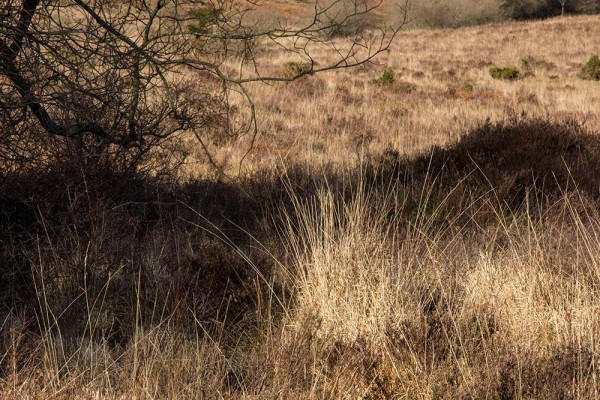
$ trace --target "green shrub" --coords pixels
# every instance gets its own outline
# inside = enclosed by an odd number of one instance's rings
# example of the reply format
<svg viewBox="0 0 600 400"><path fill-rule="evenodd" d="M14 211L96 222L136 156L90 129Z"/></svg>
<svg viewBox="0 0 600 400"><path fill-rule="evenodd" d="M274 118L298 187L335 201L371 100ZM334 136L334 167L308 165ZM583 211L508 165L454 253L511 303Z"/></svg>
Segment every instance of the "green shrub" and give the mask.
<svg viewBox="0 0 600 400"><path fill-rule="evenodd" d="M597 55L593 55L584 66L579 76L582 79L587 80L591 80L600 81L600 59Z"/></svg>
<svg viewBox="0 0 600 400"><path fill-rule="evenodd" d="M392 84L395 80L395 73L389 68L385 68L381 76L377 81L378 84L383 86Z"/></svg>
<svg viewBox="0 0 600 400"><path fill-rule="evenodd" d="M516 80L521 78L521 74L517 68L512 66L506 67L492 67L489 71L490 75L495 79L510 80Z"/></svg>
<svg viewBox="0 0 600 400"><path fill-rule="evenodd" d="M462 98L469 98L472 93L473 93L475 88L473 84L469 82L465 83L459 84L447 84L447 94L453 98L457 97Z"/></svg>

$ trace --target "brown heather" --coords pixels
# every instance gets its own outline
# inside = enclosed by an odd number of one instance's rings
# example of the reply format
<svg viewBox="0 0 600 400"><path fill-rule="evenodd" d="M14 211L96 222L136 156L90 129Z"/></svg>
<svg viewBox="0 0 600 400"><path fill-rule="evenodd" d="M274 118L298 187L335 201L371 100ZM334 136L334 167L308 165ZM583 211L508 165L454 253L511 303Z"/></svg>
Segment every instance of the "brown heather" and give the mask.
<svg viewBox="0 0 600 400"><path fill-rule="evenodd" d="M288 84L258 85L251 87L260 118L257 144L245 160L244 170L254 171L263 167L287 163L352 165L365 153L377 154L389 147L398 149L404 154L415 154L433 145L441 145L457 140L460 136L488 120L495 122L517 117L542 118L558 122L574 119L584 123L592 131L600 129L600 91L596 83L581 80L578 74L592 55L598 53L597 39L600 35L599 16L559 18L536 22L508 23L441 30L407 30L402 33L386 57L379 58L380 65L369 64L361 68L322 74ZM215 148L220 163L227 172L238 173L239 160L249 147L250 136L235 145ZM523 73L529 72L524 79L513 82L493 79L489 72L491 67L515 64ZM286 74L290 60L278 58L277 48L264 49L260 60L274 73ZM395 73L395 80L393 85L379 85L378 81L386 67ZM321 63L331 54L323 48ZM527 60L528 72L520 66Z"/></svg>
<svg viewBox="0 0 600 400"><path fill-rule="evenodd" d="M215 145L216 161L222 165L221 179L196 178L206 167L191 165L186 182L172 182L108 168L74 166L66 156L32 173L10 176L0 192L0 254L4 264L0 276L0 398L39 399L481 399L594 399L600 397L600 140L600 85L576 77L597 46L600 29L599 17L570 17L553 20L434 31L407 30L382 62L396 74L393 84L377 84L385 65L310 77L291 84L252 87L260 117L260 134L239 175L233 176L250 139ZM493 80L488 74L491 65L520 65L526 59L530 74L515 82ZM278 59L274 49L266 49L262 57L283 73L290 60Z"/></svg>

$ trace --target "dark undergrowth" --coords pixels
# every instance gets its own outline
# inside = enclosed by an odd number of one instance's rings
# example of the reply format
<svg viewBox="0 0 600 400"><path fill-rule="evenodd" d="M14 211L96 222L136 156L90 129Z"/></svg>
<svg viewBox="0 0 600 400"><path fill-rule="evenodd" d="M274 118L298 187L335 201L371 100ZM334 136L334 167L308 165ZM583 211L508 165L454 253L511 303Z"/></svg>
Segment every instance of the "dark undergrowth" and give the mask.
<svg viewBox="0 0 600 400"><path fill-rule="evenodd" d="M385 185L391 177L401 183L404 189L410 191L405 200L411 205L407 209L421 210L422 206L418 203L427 195L427 209L438 209L442 202L449 210L443 217L458 217L470 219L485 216L481 207L485 204L492 205L495 209L513 213L526 212L533 215L541 216L557 201L575 192L581 202L597 205L600 195L600 141L597 135L587 131L577 123L559 124L537 120L502 124L486 124L464 136L454 144L443 148L436 147L416 157L408 158L392 150L373 160L367 171L368 180L374 183L379 182Z"/></svg>
<svg viewBox="0 0 600 400"><path fill-rule="evenodd" d="M392 150L371 159L353 171L338 172L333 167L310 173L301 166L282 171L265 171L230 181L200 180L179 184L99 166L88 171L68 162L48 166L43 172L35 171L6 178L0 187L0 318L17 314L26 323L29 341L42 334L40 315L49 315L65 337L86 335L95 340L106 340L113 349L124 348L132 339L137 325L152 326L167 317L172 325L183 331L198 321L221 324L235 333L254 326L260 300L255 293L273 290L283 298L291 294L273 275L278 260L288 257L281 234L281 212L295 217L294 201L312 198L326 188L338 194L340 201L352 198L357 190L366 190L373 207L392 193L392 201L399 205L388 215L396 233L408 229L407 220L426 219L425 229L451 236L456 225L474 238L498 221L497 215L526 215L540 221L556 217L555 208L561 200L569 197L584 219L598 209L600 198L600 139L576 123L560 124L537 120L497 124L486 124L444 148L437 147L410 159ZM530 393L548 398L558 395L554 383L563 380L569 385L575 354L567 347L558 353L526 359L532 368L525 368L506 353L498 356L494 378L477 395L511 399L518 384L530 387ZM370 398L387 398L394 382L379 372ZM89 328L89 300L103 301L103 314L93 330ZM429 333L412 332L414 343L443 340L433 324ZM438 388L442 396L451 396L459 393L450 379ZM431 310L431 322L441 317ZM380 360L369 365L374 368L385 361ZM572 397L566 388L562 398ZM231 343L237 343L238 337L229 337Z"/></svg>

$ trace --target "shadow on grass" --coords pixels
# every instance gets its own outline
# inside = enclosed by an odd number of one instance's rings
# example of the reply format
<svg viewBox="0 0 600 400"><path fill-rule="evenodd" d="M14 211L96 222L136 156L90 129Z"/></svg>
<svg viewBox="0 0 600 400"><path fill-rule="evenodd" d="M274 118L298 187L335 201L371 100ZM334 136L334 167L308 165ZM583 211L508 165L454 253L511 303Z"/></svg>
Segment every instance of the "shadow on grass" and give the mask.
<svg viewBox="0 0 600 400"><path fill-rule="evenodd" d="M265 171L229 182L201 180L175 185L102 167L88 172L68 163L50 166L46 172L11 177L0 188L0 255L4 262L0 277L0 303L6 309L18 310L34 321L34 315L53 315L64 336L86 333L90 299L103 304L97 328L89 335L101 335L115 345L124 345L134 335L136 315L141 323L149 325L166 317L184 328L195 320L206 321L220 318L227 309L226 324L251 323L256 306L256 285L271 285L275 262L286 258L278 224L278 211L294 215L293 199L310 199L325 187L343 198L351 198L356 190L367 189L376 208L378 196L394 195L402 213L395 221L409 221L419 213L431 218L431 229L452 221L473 230L494 222L497 212L544 215L554 202L574 192L584 205L597 208L600 184L600 140L577 124L558 124L538 120L482 126L446 148L434 148L411 159L391 150L350 171L339 172L330 167L313 174L299 166L282 171Z"/></svg>

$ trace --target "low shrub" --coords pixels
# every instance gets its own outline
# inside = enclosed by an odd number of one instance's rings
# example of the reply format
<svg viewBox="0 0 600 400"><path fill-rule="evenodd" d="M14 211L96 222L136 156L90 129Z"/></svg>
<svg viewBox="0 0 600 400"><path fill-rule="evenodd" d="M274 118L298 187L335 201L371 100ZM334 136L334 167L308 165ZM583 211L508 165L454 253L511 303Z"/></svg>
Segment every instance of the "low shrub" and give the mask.
<svg viewBox="0 0 600 400"><path fill-rule="evenodd" d="M502 67L496 67L498 66L490 68L489 72L492 78L496 79L507 80L513 81L521 78L522 77L520 72L517 68L512 66Z"/></svg>
<svg viewBox="0 0 600 400"><path fill-rule="evenodd" d="M437 147L410 160L400 156L391 158L393 162L388 164L381 176L372 180L377 181L386 176L397 177L400 173L400 180L409 178L418 188L427 176L436 176L444 193L439 198L445 198L447 192L462 184L468 189L467 197L473 195L477 197L490 195L489 188L495 188L493 199L502 203L519 206L534 199L526 199L527 192L540 194L535 201L548 204L561 198L567 192L575 189L591 198L598 198L599 176L593 172L600 168L600 143L594 133L586 130L579 124L573 121L563 124L548 122L541 120L533 120L504 124L486 124L464 136L456 143L445 148ZM387 163L379 161L376 165Z"/></svg>
<svg viewBox="0 0 600 400"><path fill-rule="evenodd" d="M377 81L378 84L383 86L393 84L395 80L395 73L389 68L385 68L382 74L378 80Z"/></svg>
<svg viewBox="0 0 600 400"><path fill-rule="evenodd" d="M447 87L447 94L452 98L460 98L467 99L471 98L474 92L475 88L473 84L468 82L460 84L449 84Z"/></svg>
<svg viewBox="0 0 600 400"><path fill-rule="evenodd" d="M579 76L582 79L587 80L591 80L600 81L600 59L597 55L593 55L584 66Z"/></svg>

